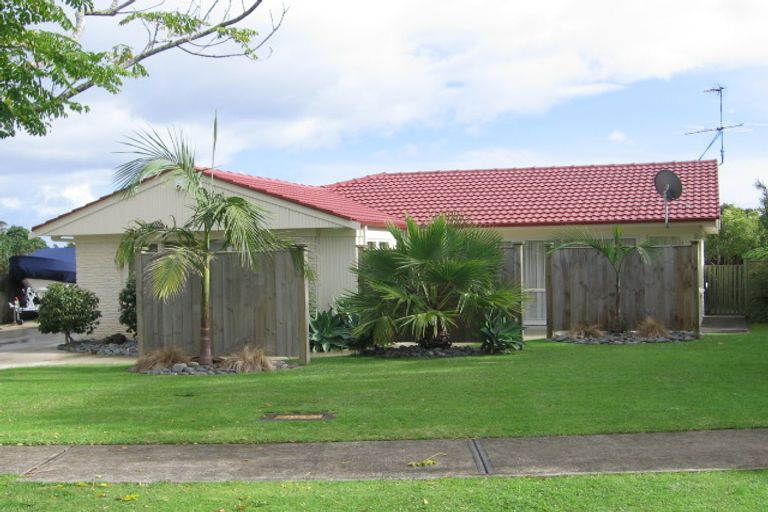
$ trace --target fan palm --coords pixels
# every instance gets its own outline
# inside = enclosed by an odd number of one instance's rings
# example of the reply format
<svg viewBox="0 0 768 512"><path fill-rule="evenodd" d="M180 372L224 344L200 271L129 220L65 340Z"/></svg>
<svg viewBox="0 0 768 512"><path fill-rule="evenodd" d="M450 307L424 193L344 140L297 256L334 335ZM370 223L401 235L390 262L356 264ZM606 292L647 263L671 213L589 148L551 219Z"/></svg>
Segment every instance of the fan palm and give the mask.
<svg viewBox="0 0 768 512"><path fill-rule="evenodd" d="M615 225L609 237L603 237L591 231L577 231L569 234L566 240L560 242L553 247L552 252L565 248L576 247L588 247L596 250L608 260L616 275L615 282L614 328L621 331L624 327L621 311L621 298L622 286L621 271L627 257L636 252L643 262L647 265L651 259L651 250L655 242L651 239L646 239L634 245L626 245L623 236L623 228Z"/></svg>
<svg viewBox="0 0 768 512"><path fill-rule="evenodd" d="M260 255L271 251L289 248L289 244L264 227L266 212L255 204L241 197L230 197L214 190L214 169L203 172L196 167L193 148L180 133L169 132L169 143L153 131L140 133L126 141L130 153L137 157L118 167L115 176L115 183L128 198L136 193L141 182L156 177L174 182L192 199L191 216L183 225L167 224L161 221L148 222L137 219L124 233L119 243L116 258L118 266L131 265L137 255L150 244L161 242L165 249L157 253L146 269L153 294L160 300L166 300L179 294L191 276L197 276L201 283L200 363L211 364L213 351L211 331L211 263L214 257L213 240L214 234L219 234L224 247L231 248L239 254L243 265L254 269Z"/></svg>
<svg viewBox="0 0 768 512"><path fill-rule="evenodd" d="M500 310L511 317L521 312L523 297L520 287L499 283L502 260L501 238L497 233L453 222L444 216L438 216L428 225L420 226L411 218L407 218L404 232L392 225L389 229L396 241L395 248L367 250L362 253L358 266L353 270L359 275L360 289L343 299L342 306L347 312L357 315L359 322L353 334L357 336L371 335L375 343L384 344L391 342L399 334L410 333L423 346L450 346L449 329L460 322L470 324L488 310Z"/></svg>

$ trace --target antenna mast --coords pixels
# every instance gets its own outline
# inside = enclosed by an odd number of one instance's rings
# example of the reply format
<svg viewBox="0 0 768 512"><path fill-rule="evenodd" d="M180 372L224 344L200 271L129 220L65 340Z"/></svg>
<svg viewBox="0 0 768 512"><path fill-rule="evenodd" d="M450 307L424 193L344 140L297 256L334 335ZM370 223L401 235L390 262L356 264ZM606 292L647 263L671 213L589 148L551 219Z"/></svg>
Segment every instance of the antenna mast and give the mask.
<svg viewBox="0 0 768 512"><path fill-rule="evenodd" d="M743 126L743 123L731 125L723 125L723 92L726 87L719 85L718 86L704 91L706 93L714 93L718 94L719 100L719 124L717 127L693 131L684 133L687 135L710 132L716 132L714 137L698 159L701 160L719 137L721 143L720 156L720 164L724 164L724 130Z"/></svg>

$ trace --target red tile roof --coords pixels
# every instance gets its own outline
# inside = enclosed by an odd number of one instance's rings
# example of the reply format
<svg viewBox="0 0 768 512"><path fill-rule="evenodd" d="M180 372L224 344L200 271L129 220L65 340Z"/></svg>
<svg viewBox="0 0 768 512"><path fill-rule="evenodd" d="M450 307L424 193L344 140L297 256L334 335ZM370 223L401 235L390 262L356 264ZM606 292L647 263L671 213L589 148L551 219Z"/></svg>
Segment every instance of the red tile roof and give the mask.
<svg viewBox="0 0 768 512"><path fill-rule="evenodd" d="M654 188L654 177L660 169L669 169L678 174L683 185L683 193L679 199L670 203L670 221L703 221L719 219L718 169L716 160L676 162L529 168L442 171L377 174L325 186L329 190L396 217L412 216L421 224L441 213L457 213L467 220L483 226L512 226L659 222L663 220L663 201Z"/></svg>
<svg viewBox="0 0 768 512"><path fill-rule="evenodd" d="M296 203L368 226L377 227L386 227L389 223L404 227L404 220L399 216L393 216L336 193L324 187L298 184L275 179L260 177L227 171L215 170L215 179L241 186L252 190ZM209 175L211 170L203 170L204 174Z"/></svg>

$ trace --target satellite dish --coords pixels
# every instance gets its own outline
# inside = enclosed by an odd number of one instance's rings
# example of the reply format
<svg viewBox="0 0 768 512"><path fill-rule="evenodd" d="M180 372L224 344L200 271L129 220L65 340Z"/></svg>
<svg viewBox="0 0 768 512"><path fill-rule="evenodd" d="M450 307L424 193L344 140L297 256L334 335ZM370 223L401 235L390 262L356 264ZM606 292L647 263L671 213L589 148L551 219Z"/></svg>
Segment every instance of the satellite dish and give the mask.
<svg viewBox="0 0 768 512"><path fill-rule="evenodd" d="M680 178L673 171L666 169L661 169L656 175L654 179L655 187L657 191L664 199L664 212L665 226L669 228L669 201L678 199L682 195L683 187Z"/></svg>

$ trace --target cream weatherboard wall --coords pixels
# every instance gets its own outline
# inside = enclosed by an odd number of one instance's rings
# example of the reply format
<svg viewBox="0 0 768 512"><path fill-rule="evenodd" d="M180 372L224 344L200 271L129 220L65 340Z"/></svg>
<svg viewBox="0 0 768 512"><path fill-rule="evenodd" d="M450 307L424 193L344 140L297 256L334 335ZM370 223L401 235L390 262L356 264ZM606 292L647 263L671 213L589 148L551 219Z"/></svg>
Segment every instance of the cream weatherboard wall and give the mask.
<svg viewBox="0 0 768 512"><path fill-rule="evenodd" d="M101 337L120 332L125 332L125 327L121 326L119 321L118 299L120 291L124 288L127 278L127 269L120 270L114 262L119 236L115 235L99 235L95 236L76 236L76 268L78 285L95 293L99 299L99 307L102 314L99 325L93 335Z"/></svg>

